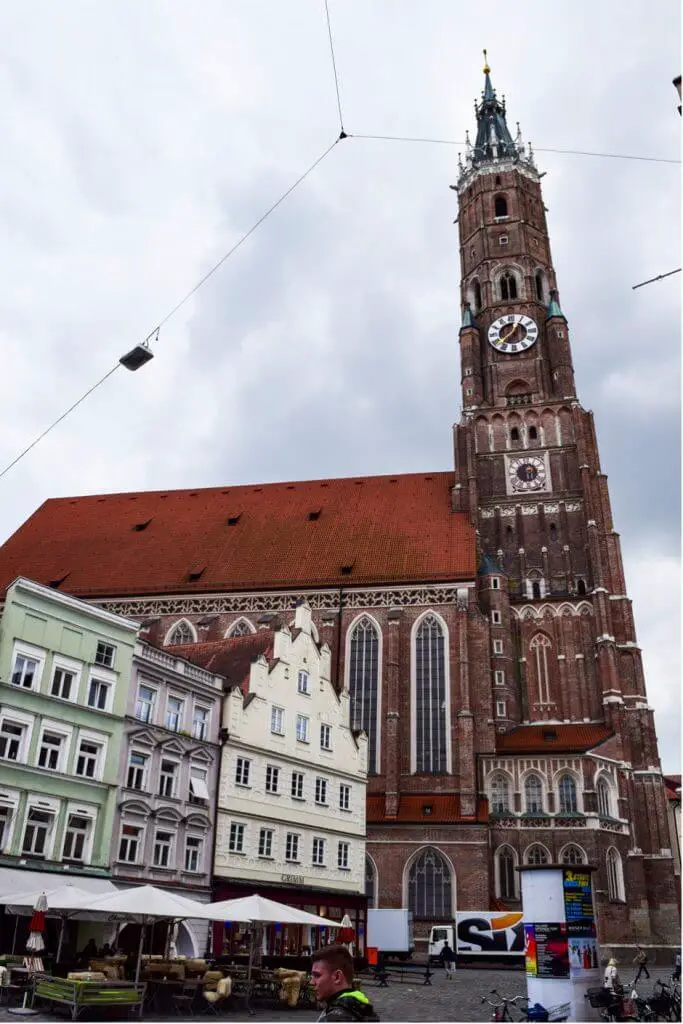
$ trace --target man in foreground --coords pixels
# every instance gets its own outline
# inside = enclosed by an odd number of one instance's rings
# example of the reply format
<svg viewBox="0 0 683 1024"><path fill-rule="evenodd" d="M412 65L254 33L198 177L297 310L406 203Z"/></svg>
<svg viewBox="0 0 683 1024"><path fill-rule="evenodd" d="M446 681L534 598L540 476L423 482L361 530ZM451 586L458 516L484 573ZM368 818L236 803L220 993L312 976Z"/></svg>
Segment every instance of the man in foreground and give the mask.
<svg viewBox="0 0 683 1024"><path fill-rule="evenodd" d="M346 947L341 944L321 948L314 953L311 975L317 999L326 1005L317 1021L380 1021L370 1002L362 992L353 986L354 971L352 958Z"/></svg>

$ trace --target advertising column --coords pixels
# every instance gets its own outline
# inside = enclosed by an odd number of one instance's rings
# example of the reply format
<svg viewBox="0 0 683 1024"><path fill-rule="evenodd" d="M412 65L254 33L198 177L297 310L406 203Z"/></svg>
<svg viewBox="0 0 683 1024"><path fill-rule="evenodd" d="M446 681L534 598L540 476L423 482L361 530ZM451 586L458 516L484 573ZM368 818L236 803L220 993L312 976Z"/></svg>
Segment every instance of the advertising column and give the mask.
<svg viewBox="0 0 683 1024"><path fill-rule="evenodd" d="M597 1019L597 1013L584 997L588 988L599 986L601 977L600 960L591 879L593 869L585 865L570 866L560 865L528 865L520 868L524 927L527 988L530 1004L539 1003L547 1009L566 1005L569 1021Z"/></svg>

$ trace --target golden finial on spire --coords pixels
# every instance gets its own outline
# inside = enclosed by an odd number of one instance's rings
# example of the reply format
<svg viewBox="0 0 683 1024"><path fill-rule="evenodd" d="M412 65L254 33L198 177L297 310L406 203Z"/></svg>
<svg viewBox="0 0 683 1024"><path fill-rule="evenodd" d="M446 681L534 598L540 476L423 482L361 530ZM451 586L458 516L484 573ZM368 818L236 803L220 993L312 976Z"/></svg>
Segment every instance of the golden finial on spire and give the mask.
<svg viewBox="0 0 683 1024"><path fill-rule="evenodd" d="M484 62L483 73L489 74L491 70L488 63L487 55L487 51L485 48L483 51L484 58Z"/></svg>

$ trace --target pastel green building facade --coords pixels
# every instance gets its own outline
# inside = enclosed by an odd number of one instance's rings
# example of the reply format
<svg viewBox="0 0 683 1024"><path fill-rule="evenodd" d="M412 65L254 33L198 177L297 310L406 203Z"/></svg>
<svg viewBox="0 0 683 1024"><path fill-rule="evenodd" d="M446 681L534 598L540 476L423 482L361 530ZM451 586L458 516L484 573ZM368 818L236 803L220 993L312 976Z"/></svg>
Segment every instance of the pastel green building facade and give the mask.
<svg viewBox="0 0 683 1024"><path fill-rule="evenodd" d="M0 866L64 873L109 875L123 733L137 623L20 577L8 589L0 623Z"/></svg>

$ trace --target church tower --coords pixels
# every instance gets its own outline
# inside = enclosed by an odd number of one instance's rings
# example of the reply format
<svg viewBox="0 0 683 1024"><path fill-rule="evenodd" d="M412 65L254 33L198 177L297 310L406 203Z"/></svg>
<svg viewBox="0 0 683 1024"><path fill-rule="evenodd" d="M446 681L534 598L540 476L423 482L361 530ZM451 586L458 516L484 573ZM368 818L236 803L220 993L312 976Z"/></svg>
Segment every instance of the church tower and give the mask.
<svg viewBox="0 0 683 1024"><path fill-rule="evenodd" d="M477 128L474 145L468 140L458 179L462 317L460 336L462 418L454 430L455 470L452 509L467 512L477 532L480 562L479 607L490 623L492 703L499 756L482 762L481 788L488 796L494 842L503 852L495 862L495 895L512 903L518 894L510 873L533 847L533 862L580 857L596 864L605 940L668 942L677 934L675 893L663 787L652 712L647 701L641 659L625 585L619 538L613 524L606 475L602 472L592 413L581 408L576 392L568 321L563 312L551 252L541 181L531 146L524 143L518 124L514 138L508 127L505 99L499 99L485 63L484 92L475 108ZM530 760L510 756L521 749L543 770L529 775ZM593 815L590 836L579 815ZM555 756L560 748L571 749L573 757Z"/></svg>

